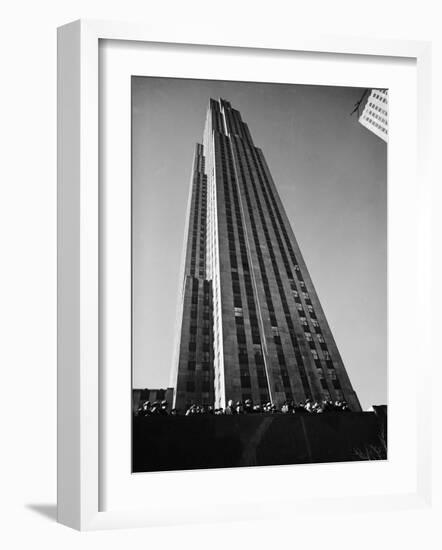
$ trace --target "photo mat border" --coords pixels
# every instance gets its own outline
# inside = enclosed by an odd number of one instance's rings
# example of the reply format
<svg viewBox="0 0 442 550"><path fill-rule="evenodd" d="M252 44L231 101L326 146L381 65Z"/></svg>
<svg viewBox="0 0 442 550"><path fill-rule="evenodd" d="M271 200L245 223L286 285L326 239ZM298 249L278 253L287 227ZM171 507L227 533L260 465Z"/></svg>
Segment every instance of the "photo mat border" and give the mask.
<svg viewBox="0 0 442 550"><path fill-rule="evenodd" d="M416 174L417 99L415 85L417 77L415 59L322 54L298 51L247 50L204 46L176 47L166 44L103 40L99 47L100 93L100 156L102 223L100 245L102 249L102 338L100 342L102 357L100 414L101 460L100 506L102 511L120 508L120 502L129 503L131 509L145 508L145 494L156 494L156 516L167 515L171 524L194 521L192 512L186 513L180 505L166 499L167 489L182 494L193 494L196 490L202 502L213 500L215 491L217 503L223 502L230 518L242 517L244 504L260 515L259 505L262 501L261 487L265 484L267 509L270 501L277 510L283 498L279 487L296 487L297 491L289 490L290 509L303 510L303 501L314 499L325 511L340 498L415 493L417 480L416 403L407 397L415 394L414 366L422 361L416 340L411 340L406 348L402 345L403 335L408 333L407 317L420 318L421 304L415 300L404 302L403 297L409 294L409 285L418 282L416 264L411 264L404 279L402 266L408 264L409 250L417 250L418 227L415 218L415 197L420 194L412 174ZM253 468L216 469L193 471L175 471L172 476L158 472L130 475L130 424L127 412L131 409L130 386L130 294L129 230L131 213L129 201L131 149L130 144L130 80L133 75L167 75L225 80L282 83L371 87L390 87L390 122L388 209L389 402L390 434L388 460L376 462L336 463ZM215 519L198 507L199 518ZM230 490L232 483L236 485L234 507ZM218 509L215 520L221 521Z"/></svg>

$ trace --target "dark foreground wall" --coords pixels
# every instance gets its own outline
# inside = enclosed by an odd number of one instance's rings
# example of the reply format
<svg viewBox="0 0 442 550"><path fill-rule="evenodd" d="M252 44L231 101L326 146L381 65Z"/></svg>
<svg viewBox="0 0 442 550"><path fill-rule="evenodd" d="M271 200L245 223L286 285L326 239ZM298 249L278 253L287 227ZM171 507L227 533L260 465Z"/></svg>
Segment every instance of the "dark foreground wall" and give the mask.
<svg viewBox="0 0 442 550"><path fill-rule="evenodd" d="M195 415L191 417L179 416L165 416L133 417L133 472L206 468L236 467L346 461L386 458L386 419L372 412L358 413L334 413L322 414L290 415L267 415L263 414L232 416Z"/></svg>

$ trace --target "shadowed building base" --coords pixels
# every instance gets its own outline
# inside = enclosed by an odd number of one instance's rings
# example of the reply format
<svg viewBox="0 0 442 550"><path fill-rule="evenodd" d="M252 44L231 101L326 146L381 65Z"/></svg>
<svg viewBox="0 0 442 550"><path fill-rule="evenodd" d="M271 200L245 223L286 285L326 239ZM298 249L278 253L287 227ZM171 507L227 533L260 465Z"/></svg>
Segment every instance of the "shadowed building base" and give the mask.
<svg viewBox="0 0 442 550"><path fill-rule="evenodd" d="M275 415L264 414L231 416L195 415L191 417L179 416L164 416L134 417L133 430L133 472L140 472L232 467L314 463L383 459L387 458L386 437L386 416L381 417L373 412L354 413L350 412L332 412L323 414Z"/></svg>

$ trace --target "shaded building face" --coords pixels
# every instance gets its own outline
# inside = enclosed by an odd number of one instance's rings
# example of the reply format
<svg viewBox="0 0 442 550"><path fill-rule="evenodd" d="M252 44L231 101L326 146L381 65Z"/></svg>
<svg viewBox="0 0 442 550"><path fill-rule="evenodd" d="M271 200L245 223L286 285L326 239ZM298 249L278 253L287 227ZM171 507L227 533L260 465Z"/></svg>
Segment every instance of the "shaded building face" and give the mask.
<svg viewBox="0 0 442 550"><path fill-rule="evenodd" d="M252 399L254 403L272 402L278 406L288 400L346 399L352 410L361 410L358 399L352 387L283 206L261 150L254 145L247 125L228 101L211 99L207 113L203 144L196 145L187 226L187 245L180 317L181 329L175 384L175 406L182 409L192 403L224 407L229 399L236 401Z"/></svg>

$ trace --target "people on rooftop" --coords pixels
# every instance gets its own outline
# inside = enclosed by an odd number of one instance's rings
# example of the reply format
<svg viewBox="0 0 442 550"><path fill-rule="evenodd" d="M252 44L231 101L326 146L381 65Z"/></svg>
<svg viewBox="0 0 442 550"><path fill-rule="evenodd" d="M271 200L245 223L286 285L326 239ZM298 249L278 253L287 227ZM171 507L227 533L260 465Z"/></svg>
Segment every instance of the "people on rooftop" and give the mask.
<svg viewBox="0 0 442 550"><path fill-rule="evenodd" d="M250 398L246 398L244 402L240 401L235 402L231 399L228 400L225 408L215 408L211 405L189 404L184 412L184 416L202 415L237 415L260 414L313 414L333 412L345 412L350 410L345 400L337 400L325 399L321 401L314 401L309 398L301 402L285 401L280 408L270 401L262 404L254 404ZM176 416L183 412L173 408L169 413L167 400L153 402L147 401L142 402L136 412L136 416L167 415Z"/></svg>

